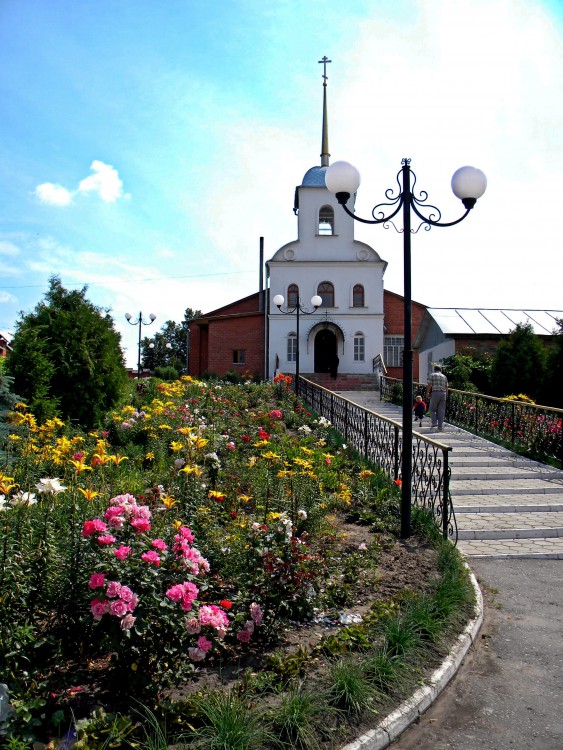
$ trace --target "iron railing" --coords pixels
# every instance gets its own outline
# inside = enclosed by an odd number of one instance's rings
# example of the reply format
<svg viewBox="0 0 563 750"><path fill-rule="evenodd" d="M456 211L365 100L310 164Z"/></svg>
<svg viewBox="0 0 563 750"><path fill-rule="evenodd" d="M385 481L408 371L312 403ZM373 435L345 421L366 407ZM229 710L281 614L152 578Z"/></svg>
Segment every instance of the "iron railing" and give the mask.
<svg viewBox="0 0 563 750"><path fill-rule="evenodd" d="M300 376L300 395L315 412L329 420L334 428L368 461L379 467L395 481L401 478L402 424L358 405ZM429 439L413 431L412 474L412 504L430 510L444 538L449 538L457 544L457 525L450 493L450 477L449 454L451 447L434 440Z"/></svg>
<svg viewBox="0 0 563 750"><path fill-rule="evenodd" d="M535 405L523 402L493 397L478 393L449 389L446 410L446 420L478 435L498 441L514 450L546 463L557 461L563 468L563 409L558 409ZM380 399L402 404L402 381L384 376L381 380ZM414 383L414 395L424 395L426 391L426 384Z"/></svg>

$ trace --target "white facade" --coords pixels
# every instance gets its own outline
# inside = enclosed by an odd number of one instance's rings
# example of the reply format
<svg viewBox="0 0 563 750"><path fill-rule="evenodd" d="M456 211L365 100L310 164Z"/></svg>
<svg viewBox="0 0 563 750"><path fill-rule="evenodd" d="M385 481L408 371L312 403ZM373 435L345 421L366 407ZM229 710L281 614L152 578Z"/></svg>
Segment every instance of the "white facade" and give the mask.
<svg viewBox="0 0 563 750"><path fill-rule="evenodd" d="M311 314L299 313L299 370L301 374L330 371L337 353L339 373L372 373L372 359L383 350L383 277L387 263L367 244L354 240L354 220L347 215L324 185L325 165L309 169L296 191L296 211L298 215L298 239L281 247L267 263L270 295L269 324L269 371L273 376L276 372L295 373L297 318L295 304L298 295L301 306L307 311L312 311L311 298L317 294L323 297L323 305ZM286 301L280 310L294 310L289 314L283 315L272 301L280 293Z"/></svg>

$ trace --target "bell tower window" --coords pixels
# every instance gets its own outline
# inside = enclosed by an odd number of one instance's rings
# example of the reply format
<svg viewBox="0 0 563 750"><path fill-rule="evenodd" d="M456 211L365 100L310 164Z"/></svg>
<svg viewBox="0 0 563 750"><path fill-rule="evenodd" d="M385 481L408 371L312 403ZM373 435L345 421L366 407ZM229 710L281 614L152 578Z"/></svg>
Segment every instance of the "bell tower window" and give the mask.
<svg viewBox="0 0 563 750"><path fill-rule="evenodd" d="M318 235L334 235L334 211L332 207L328 205L324 205L319 212L319 216Z"/></svg>

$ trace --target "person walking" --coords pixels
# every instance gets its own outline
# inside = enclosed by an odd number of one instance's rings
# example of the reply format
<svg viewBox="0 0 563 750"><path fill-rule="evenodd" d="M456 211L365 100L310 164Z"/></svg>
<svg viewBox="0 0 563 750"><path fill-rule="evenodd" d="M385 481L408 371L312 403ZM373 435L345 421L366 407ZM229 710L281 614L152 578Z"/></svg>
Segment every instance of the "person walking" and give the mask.
<svg viewBox="0 0 563 750"><path fill-rule="evenodd" d="M443 424L445 415L448 385L448 381L442 370L441 366L436 365L432 374L429 376L426 393L426 398L430 399L429 404L429 408L431 420L431 427L443 432Z"/></svg>

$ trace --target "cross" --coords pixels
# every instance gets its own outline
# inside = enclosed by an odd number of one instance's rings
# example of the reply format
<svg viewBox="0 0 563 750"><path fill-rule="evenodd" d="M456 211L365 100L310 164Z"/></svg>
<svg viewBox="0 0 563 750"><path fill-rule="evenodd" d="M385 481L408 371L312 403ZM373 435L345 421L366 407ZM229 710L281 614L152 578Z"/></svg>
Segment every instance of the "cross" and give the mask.
<svg viewBox="0 0 563 750"><path fill-rule="evenodd" d="M326 86L327 77L326 72L326 67L327 63L331 63L332 61L328 59L325 54L325 56L321 59L323 60L317 61L324 66L323 77L324 81L323 85Z"/></svg>

